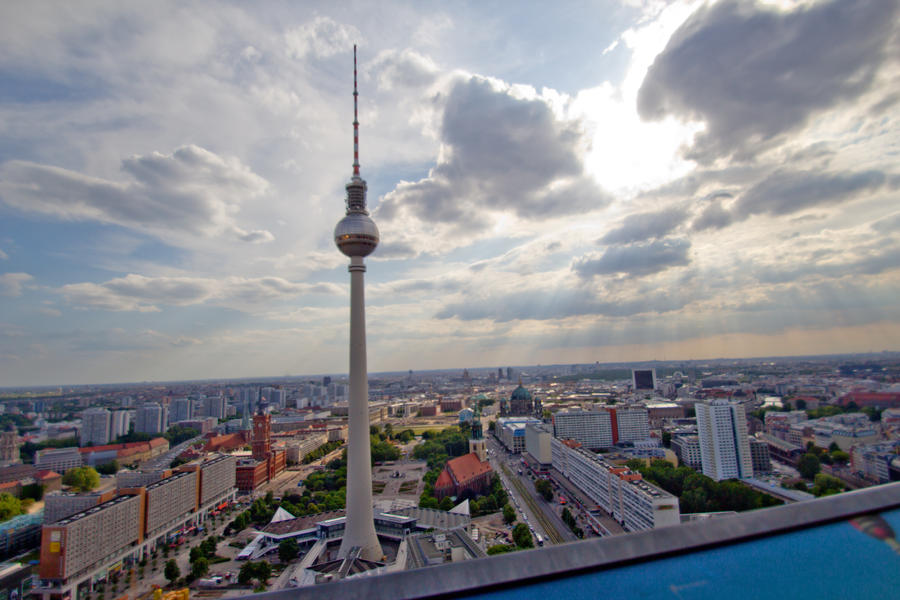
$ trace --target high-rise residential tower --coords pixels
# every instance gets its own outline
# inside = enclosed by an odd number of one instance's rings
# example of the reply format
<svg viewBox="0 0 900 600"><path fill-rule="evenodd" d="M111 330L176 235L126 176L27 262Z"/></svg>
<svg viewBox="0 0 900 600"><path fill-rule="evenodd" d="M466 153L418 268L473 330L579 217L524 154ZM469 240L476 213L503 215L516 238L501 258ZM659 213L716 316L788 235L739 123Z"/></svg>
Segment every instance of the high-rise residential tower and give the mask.
<svg viewBox="0 0 900 600"><path fill-rule="evenodd" d="M364 287L365 257L374 251L379 241L379 233L366 208L366 195L367 185L360 175L358 136L358 103L356 49L354 44L354 119L353 123L354 141L353 175L346 185L346 213L336 226L334 232L335 242L341 252L350 258L351 290L349 369L350 378L346 525L338 557L347 557L355 547L360 549L360 557L369 560L380 560L383 554L374 526L369 429Z"/></svg>
<svg viewBox="0 0 900 600"><path fill-rule="evenodd" d="M168 411L166 407L154 402L150 402L139 407L136 411L135 428L135 432L140 433L160 433L165 432L168 419Z"/></svg>
<svg viewBox="0 0 900 600"><path fill-rule="evenodd" d="M734 478L748 478L753 476L753 468L752 457L747 430L746 415L743 405L722 399L716 399L711 401L695 404L700 446L700 450L703 474L715 480Z"/></svg>
<svg viewBox="0 0 900 600"><path fill-rule="evenodd" d="M104 408L89 408L82 413L82 426L80 434L80 446L95 445L101 445L108 444L110 440L110 424L111 416L110 411Z"/></svg>

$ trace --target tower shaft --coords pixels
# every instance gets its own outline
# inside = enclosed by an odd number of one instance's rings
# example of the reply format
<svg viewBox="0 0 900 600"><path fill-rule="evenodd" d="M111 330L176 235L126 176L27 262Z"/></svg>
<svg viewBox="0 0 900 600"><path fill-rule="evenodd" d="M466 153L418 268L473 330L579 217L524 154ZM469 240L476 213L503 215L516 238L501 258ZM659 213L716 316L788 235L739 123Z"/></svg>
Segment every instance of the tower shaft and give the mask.
<svg viewBox="0 0 900 600"><path fill-rule="evenodd" d="M375 531L372 500L371 455L369 425L364 280L365 267L363 257L352 256L349 268L351 277L350 344L350 386L348 435L346 521L345 530L338 557L346 557L353 548L358 546L362 549L360 557L370 560L381 560L383 553Z"/></svg>

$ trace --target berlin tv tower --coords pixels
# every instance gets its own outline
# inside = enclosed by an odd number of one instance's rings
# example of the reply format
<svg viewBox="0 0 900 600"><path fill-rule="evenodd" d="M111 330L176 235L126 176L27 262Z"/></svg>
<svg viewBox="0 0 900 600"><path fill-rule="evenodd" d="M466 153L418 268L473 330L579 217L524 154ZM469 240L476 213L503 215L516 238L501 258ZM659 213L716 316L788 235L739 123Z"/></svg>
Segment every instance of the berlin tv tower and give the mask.
<svg viewBox="0 0 900 600"><path fill-rule="evenodd" d="M354 151L353 174L346 186L346 215L337 224L334 231L335 242L341 252L350 258L349 270L351 278L350 345L349 366L350 380L348 454L346 501L346 526L339 552L339 558L344 558L355 548L361 548L360 557L369 560L382 560L383 553L374 528L371 471L371 457L369 425L364 288L365 257L374 251L379 241L379 233L366 208L366 183L360 176L358 132L358 106L356 44L354 46Z"/></svg>

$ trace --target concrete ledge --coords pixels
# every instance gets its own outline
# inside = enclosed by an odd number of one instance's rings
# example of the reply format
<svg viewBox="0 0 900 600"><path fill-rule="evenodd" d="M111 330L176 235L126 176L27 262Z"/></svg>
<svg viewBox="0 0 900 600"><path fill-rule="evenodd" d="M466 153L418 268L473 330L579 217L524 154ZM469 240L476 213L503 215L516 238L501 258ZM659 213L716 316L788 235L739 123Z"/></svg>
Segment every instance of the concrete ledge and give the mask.
<svg viewBox="0 0 900 600"><path fill-rule="evenodd" d="M431 598L465 596L613 568L621 566L818 526L864 514L884 511L900 507L900 481L805 502L742 513L728 517L609 538L596 539L475 560L303 588L297 588L254 595L253 599L266 600L325 599L346 600L381 598Z"/></svg>

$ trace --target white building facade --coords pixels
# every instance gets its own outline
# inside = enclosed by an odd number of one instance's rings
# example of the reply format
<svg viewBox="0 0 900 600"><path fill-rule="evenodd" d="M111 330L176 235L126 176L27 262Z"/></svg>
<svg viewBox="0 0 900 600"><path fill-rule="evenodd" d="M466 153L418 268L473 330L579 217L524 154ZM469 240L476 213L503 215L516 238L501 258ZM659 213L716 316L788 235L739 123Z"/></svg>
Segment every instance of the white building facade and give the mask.
<svg viewBox="0 0 900 600"><path fill-rule="evenodd" d="M709 402L695 404L703 474L717 481L734 478L748 478L753 477L752 458L747 430L746 415L743 405L722 399L716 399Z"/></svg>

